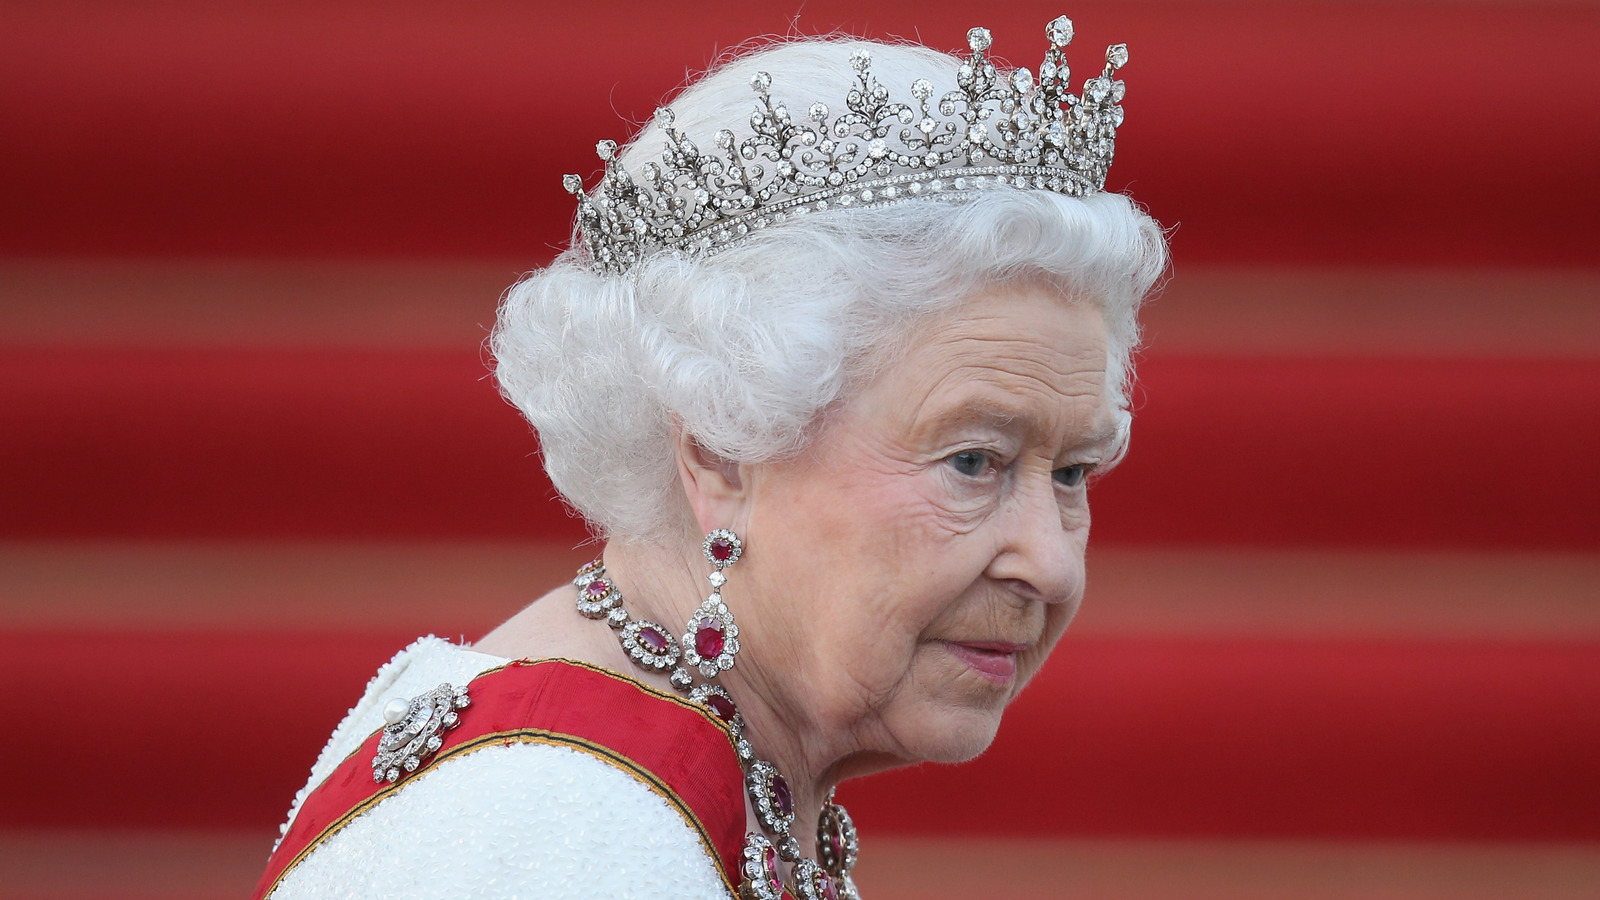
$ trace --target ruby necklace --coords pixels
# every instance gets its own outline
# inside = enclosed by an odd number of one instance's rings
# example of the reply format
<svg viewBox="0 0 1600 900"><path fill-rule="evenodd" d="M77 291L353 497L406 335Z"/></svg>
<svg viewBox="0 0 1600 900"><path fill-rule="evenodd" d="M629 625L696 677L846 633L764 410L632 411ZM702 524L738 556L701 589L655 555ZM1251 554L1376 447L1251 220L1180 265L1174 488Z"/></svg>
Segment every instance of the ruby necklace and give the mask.
<svg viewBox="0 0 1600 900"><path fill-rule="evenodd" d="M829 795L819 816L816 860L802 856L798 842L789 831L795 819L792 791L774 765L757 757L744 732L744 720L730 695L721 685L695 682L690 667L708 678L731 668L739 647L737 627L719 592L726 579L720 569L709 576L713 592L690 619L680 643L660 624L629 617L615 583L607 577L602 559L581 566L573 583L577 590L577 610L587 618L602 619L617 632L623 651L641 668L657 673L668 672L671 685L727 723L734 736L736 752L745 774L746 795L765 834L748 832L740 861L741 893L747 900L782 900L785 884L779 861L791 863L788 885L797 900L860 900L848 873L856 863L859 846L857 832L846 810ZM740 549L736 539L726 541L715 532L706 539L707 556L726 565L737 559Z"/></svg>

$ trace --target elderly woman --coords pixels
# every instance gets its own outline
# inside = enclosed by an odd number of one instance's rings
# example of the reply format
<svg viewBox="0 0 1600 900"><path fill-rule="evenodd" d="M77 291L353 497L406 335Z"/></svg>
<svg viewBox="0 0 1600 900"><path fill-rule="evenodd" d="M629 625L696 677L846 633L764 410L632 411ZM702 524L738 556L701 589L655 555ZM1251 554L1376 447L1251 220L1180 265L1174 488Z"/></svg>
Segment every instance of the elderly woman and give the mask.
<svg viewBox="0 0 1600 900"><path fill-rule="evenodd" d="M589 189L567 176L580 205L575 246L507 292L492 342L502 389L537 429L551 481L605 540L603 555L470 647L424 638L383 668L334 735L297 802L257 896L854 897L855 830L832 794L841 781L916 762L969 760L991 743L1003 711L1050 654L1083 596L1089 481L1115 464L1129 442L1127 387L1139 302L1165 265L1161 231L1125 197L1102 190L1121 113L1123 47L1072 97L1063 53L1072 25L1064 18L1047 24L1048 52L1037 76L991 63L988 31L973 28L963 59L916 47L832 40L780 43L730 62L685 90L623 149L602 141L603 180Z"/></svg>

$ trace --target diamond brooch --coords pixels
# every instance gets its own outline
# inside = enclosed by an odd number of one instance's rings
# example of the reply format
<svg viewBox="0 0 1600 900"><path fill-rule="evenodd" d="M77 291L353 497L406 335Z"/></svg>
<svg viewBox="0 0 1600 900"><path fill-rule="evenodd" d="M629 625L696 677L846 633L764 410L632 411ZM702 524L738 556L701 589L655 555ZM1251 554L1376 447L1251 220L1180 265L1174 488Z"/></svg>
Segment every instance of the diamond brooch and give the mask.
<svg viewBox="0 0 1600 900"><path fill-rule="evenodd" d="M383 710L385 723L378 745L378 750L371 763L374 783L395 783L405 775L415 771L443 745L443 733L459 725L459 712L471 704L466 688L456 688L447 683L409 700L398 698L390 700Z"/></svg>

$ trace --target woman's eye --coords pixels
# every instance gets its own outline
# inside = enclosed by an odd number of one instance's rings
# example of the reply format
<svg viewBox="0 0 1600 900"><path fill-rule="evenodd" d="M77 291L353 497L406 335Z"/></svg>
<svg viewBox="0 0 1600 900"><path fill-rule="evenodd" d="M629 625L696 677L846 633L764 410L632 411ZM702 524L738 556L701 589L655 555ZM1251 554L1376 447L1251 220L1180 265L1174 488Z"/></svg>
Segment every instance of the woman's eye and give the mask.
<svg viewBox="0 0 1600 900"><path fill-rule="evenodd" d="M1054 473L1054 477L1057 483L1067 487L1076 487L1083 483L1088 468L1084 465L1080 464L1057 469Z"/></svg>
<svg viewBox="0 0 1600 900"><path fill-rule="evenodd" d="M958 472L969 477L976 477L983 474L989 466L990 461L988 454L981 451L964 451L955 454L949 458L950 463Z"/></svg>

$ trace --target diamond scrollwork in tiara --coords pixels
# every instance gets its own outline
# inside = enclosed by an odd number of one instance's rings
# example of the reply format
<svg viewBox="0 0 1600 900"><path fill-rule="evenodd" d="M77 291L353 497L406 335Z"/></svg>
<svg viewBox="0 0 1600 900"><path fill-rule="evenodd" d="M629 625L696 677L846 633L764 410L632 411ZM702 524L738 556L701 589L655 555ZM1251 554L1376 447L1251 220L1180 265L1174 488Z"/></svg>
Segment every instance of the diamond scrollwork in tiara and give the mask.
<svg viewBox="0 0 1600 900"><path fill-rule="evenodd" d="M578 175L565 175L563 185L578 198L578 232L593 268L619 275L650 254L666 250L705 256L789 217L835 208L885 205L927 195L962 195L994 183L1081 197L1102 190L1112 161L1116 131L1123 121L1124 83L1114 75L1129 59L1125 43L1109 46L1103 71L1086 80L1081 95L1071 94L1065 50L1073 35L1072 22L1062 15L1045 26L1050 45L1036 75L1023 67L1002 75L986 54L993 41L987 28L968 31L970 54L957 69L956 88L936 98L933 83L920 77L909 86L910 102L894 99L872 74L870 51L858 48L848 58L855 77L843 111L835 115L824 102L812 102L800 115L772 96L773 78L758 71L750 81L757 97L745 137L726 127L714 135L715 150L705 151L675 129L673 111L663 106L654 117L668 144L660 159L644 163L637 179L616 161L617 143L603 140L595 148L606 169L599 185L587 194Z"/></svg>

